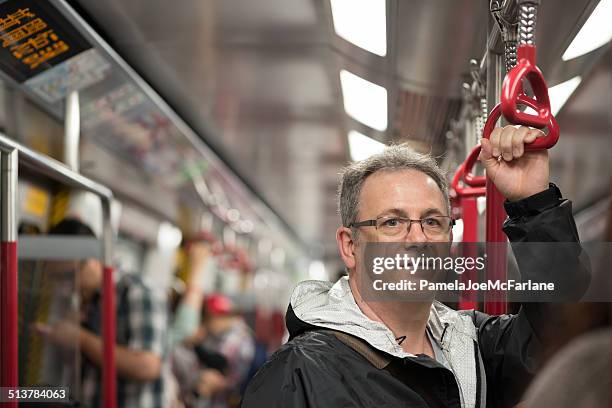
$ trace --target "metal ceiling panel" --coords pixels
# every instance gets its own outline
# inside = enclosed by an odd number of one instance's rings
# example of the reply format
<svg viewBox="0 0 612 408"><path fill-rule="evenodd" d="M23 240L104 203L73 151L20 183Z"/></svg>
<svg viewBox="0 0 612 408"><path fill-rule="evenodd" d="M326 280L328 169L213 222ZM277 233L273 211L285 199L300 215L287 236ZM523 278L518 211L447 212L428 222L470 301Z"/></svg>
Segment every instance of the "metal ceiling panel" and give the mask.
<svg viewBox="0 0 612 408"><path fill-rule="evenodd" d="M334 232L338 222L333 199L338 169L349 158L345 133L348 128L358 129L382 140L417 140L424 149L432 145L436 154L444 145L444 133L449 121L457 113L462 82L469 79L469 59L483 57L489 21L488 0L387 0L389 53L385 58L373 56L334 35L329 2L308 0L186 0L180 3L157 0L109 1L77 0L82 12L181 115L273 207L312 248L322 247L327 254L335 254ZM560 64L560 56L593 5L595 0L559 1L543 0L538 25L538 61L550 83L557 83L578 72L587 72L596 59L594 55L574 62ZM389 94L389 117L391 125L387 132L374 132L345 116L337 72L347 68L369 80L387 87ZM554 167L576 159L571 119L566 119L562 142L552 153ZM576 96L558 118L573 117L572 108L594 111ZM570 184L570 173L559 172L563 184ZM584 197L594 197L600 193L593 190ZM605 88L604 78L597 85L583 84ZM595 109L605 119L610 115Z"/></svg>
<svg viewBox="0 0 612 408"><path fill-rule="evenodd" d="M400 85L403 89L417 92L459 98L461 89L461 82L469 72L469 59L482 57L486 42L488 11L485 2L478 0L459 0L455 1L439 0L411 0L409 1L398 1L398 14L396 20L397 73Z"/></svg>

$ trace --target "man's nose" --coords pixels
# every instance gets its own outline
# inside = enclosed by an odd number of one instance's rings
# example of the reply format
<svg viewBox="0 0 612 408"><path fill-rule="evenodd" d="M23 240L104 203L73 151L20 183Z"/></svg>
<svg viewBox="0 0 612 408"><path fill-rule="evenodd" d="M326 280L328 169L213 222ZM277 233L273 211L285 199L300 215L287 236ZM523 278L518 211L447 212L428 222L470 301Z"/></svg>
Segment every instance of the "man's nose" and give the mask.
<svg viewBox="0 0 612 408"><path fill-rule="evenodd" d="M408 242L420 243L427 242L427 238L424 233L420 223L420 221L415 220L411 220L407 226L408 232L407 232L405 240Z"/></svg>

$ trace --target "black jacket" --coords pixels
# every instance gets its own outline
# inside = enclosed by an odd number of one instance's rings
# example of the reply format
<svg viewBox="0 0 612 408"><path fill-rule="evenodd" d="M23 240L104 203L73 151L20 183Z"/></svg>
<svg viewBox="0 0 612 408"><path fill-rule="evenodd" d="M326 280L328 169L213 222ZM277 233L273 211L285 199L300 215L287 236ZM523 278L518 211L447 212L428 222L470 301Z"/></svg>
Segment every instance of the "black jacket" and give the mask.
<svg viewBox="0 0 612 408"><path fill-rule="evenodd" d="M248 386L242 404L243 408L266 407L318 407L462 407L458 386L453 372L427 356L420 355L413 358L398 358L376 350L363 343L360 339L326 330L300 320L289 304L286 320L291 340L281 347L259 371ZM470 313L477 332L476 358L482 360L475 365L479 384L486 379L486 407L510 407L518 403L524 390L537 370L539 351L543 346L538 333L546 322L547 316L555 312L555 304L525 303L516 315L492 316L476 311ZM550 190L505 207L510 216L504 225L504 231L512 243L529 242L579 242L570 202L555 196L552 185ZM580 245L574 245L572 249L537 262L527 262L519 249L513 248L522 275L551 274L559 265L572 266L571 284L586 288L589 281L588 268L580 257ZM482 405L477 397L476 407Z"/></svg>

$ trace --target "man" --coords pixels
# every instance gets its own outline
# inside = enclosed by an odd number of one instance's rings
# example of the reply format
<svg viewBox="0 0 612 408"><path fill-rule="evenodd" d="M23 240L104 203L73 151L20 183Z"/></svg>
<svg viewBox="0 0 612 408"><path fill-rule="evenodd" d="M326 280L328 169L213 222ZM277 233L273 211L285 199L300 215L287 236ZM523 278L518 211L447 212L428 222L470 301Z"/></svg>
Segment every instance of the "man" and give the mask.
<svg viewBox="0 0 612 408"><path fill-rule="evenodd" d="M612 329L608 326L582 335L575 339L567 345L546 364L530 386L525 397L524 408L554 407L559 408L595 408L612 406L612 400L610 391L612 387L612 374L610 369L612 336Z"/></svg>
<svg viewBox="0 0 612 408"><path fill-rule="evenodd" d="M165 392L162 372L166 324L166 302L164 293L157 294L149 289L138 276L124 275L116 284L116 324L117 342L115 346L115 362L118 379L117 384L117 407L167 407L169 403ZM102 383L101 368L103 351L101 333L102 326L101 305L102 265L98 259L89 259L78 263L76 270L76 281L80 297L81 325L76 325L68 320L62 320L52 325L37 323L35 329L48 340L66 349L78 347L83 355L81 383L81 402L88 407L100 407ZM88 226L76 219L65 219L51 229L50 234L63 235L96 236ZM54 266L51 264L49 273L53 273Z"/></svg>
<svg viewBox="0 0 612 408"><path fill-rule="evenodd" d="M364 270L363 246L369 242L433 243L450 241L452 237L447 182L431 157L418 154L402 146L391 146L381 153L347 167L342 176L339 207L343 225L335 233L339 251L349 275L334 283L311 281L300 283L293 292L286 319L290 340L276 352L250 383L243 401L243 407L482 407L510 407L518 402L537 365L537 352L541 346L537 331L551 306L526 302L517 315L490 316L476 311L455 311L439 302L376 301L362 297L359 274ZM562 199L559 190L549 183L548 151L526 151L524 146L543 133L528 127L508 127L494 130L490 140L483 140L480 158L491 180L507 199L505 206L509 216L503 227L511 242L578 242L570 202ZM589 275L574 252L560 255L564 262L574 265L576 286L585 286ZM521 273L535 273L526 261L516 253ZM392 236L384 233L387 227L402 228L401 234Z"/></svg>
<svg viewBox="0 0 612 408"><path fill-rule="evenodd" d="M198 390L201 395L210 398L211 406L221 408L237 406L239 400L240 388L247 375L255 353L255 346L253 334L241 315L239 315L233 302L227 297L221 294L211 294L206 298L202 322L204 327L205 335L202 343L195 349L201 362L205 367L200 374ZM225 364L214 364L216 354L225 359ZM223 380L218 382L219 374L223 374Z"/></svg>

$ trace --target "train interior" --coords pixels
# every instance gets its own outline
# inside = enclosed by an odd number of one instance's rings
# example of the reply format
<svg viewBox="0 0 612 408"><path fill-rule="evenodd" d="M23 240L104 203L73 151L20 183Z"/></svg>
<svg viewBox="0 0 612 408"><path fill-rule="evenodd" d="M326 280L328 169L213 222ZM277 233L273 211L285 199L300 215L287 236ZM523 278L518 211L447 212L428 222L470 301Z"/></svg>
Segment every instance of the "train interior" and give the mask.
<svg viewBox="0 0 612 408"><path fill-rule="evenodd" d="M203 297L222 296L247 325L256 345L269 355L287 340L284 318L294 284L308 279L334 281L346 273L334 238L340 221L336 198L340 169L391 144L404 143L419 152L432 154L450 178L479 140L487 113L497 101L505 71L504 48L518 1L449 0L306 0L66 1L0 0L0 145L2 152L2 229L15 229L17 282L2 279L3 338L14 337L18 350L11 385L25 387L68 386L75 402L86 392L81 370L86 360L79 346L64 348L47 342L38 327L66 319L77 323L83 313L81 289L89 277L79 272L94 258L115 271L103 277L106 290L127 275L135 275L167 301L166 329L194 273L192 245L205 245L207 262L197 289ZM590 49L568 53L590 16L610 20L612 0L540 0L537 15L537 65L545 76L553 112L562 134L550 153L551 179L571 201L581 242L606 242L612 240L612 52L610 28L601 28ZM571 318L552 355L573 338L590 329L610 324L610 302L583 305L593 319ZM477 212L468 220L459 218L452 232L460 242L469 221L478 241L485 241L485 197L476 199ZM66 218L80 219L91 232L79 237L53 231ZM12 289L16 289L16 333L4 315ZM122 314L117 311L115 324L119 333ZM7 354L2 356L3 371L9 364Z"/></svg>

